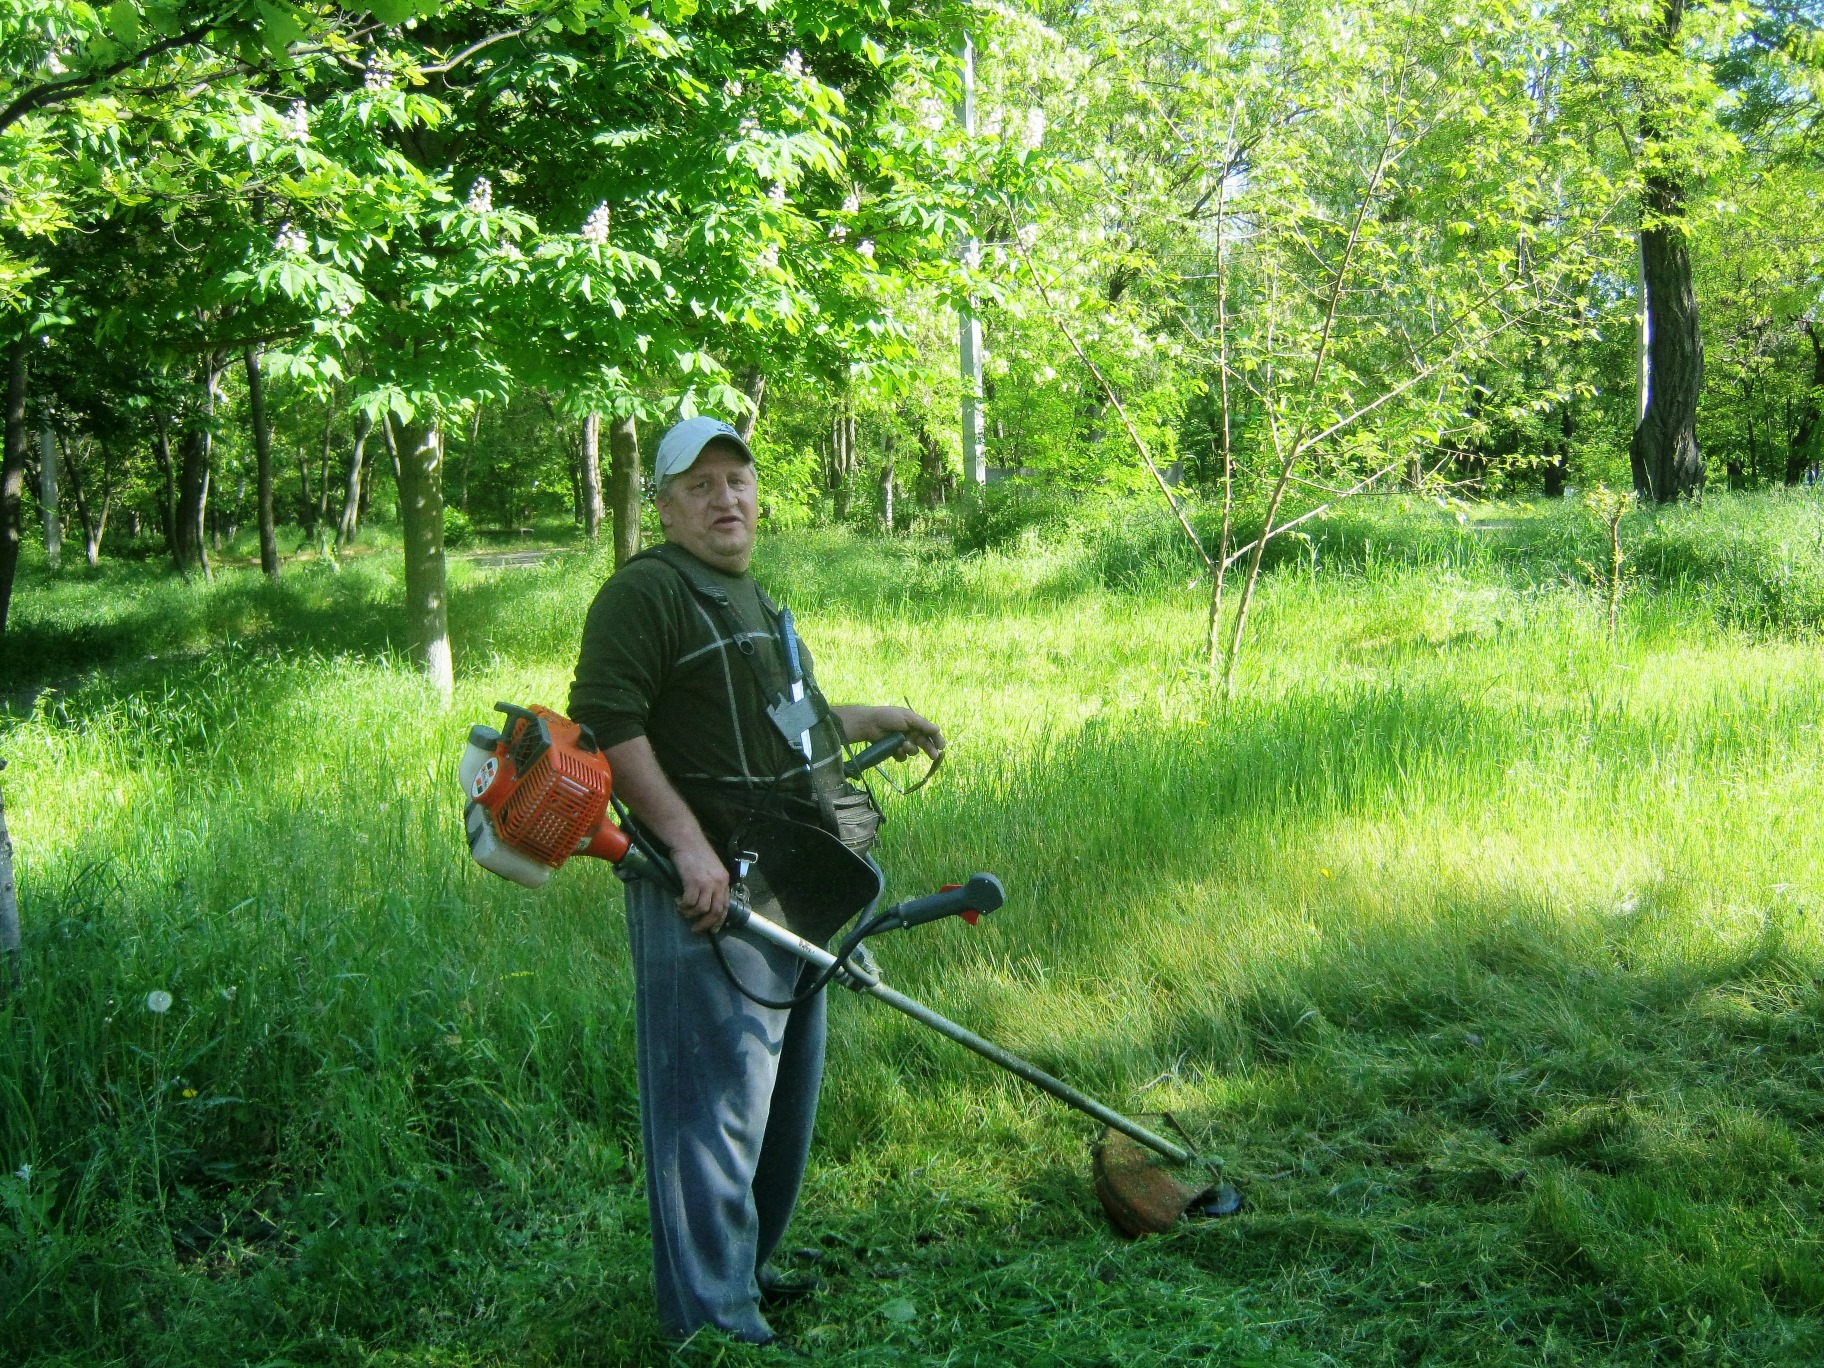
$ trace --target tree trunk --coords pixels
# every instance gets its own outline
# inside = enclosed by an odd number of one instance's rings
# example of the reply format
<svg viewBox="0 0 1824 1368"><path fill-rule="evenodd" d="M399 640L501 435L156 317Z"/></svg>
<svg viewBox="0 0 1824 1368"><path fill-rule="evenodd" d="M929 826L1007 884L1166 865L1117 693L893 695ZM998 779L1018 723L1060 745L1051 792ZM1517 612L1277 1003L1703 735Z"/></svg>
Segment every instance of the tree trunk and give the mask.
<svg viewBox="0 0 1824 1368"><path fill-rule="evenodd" d="M1784 483L1789 486L1801 484L1814 459L1812 444L1820 416L1820 399L1824 394L1824 333L1817 323L1808 321L1804 327L1813 352L1813 374L1796 422L1792 427L1788 442L1788 451L1784 472Z"/></svg>
<svg viewBox="0 0 1824 1368"><path fill-rule="evenodd" d="M598 539L604 512L600 455L600 414L591 410L584 419L581 437L581 498L583 509L583 522L587 538L592 544Z"/></svg>
<svg viewBox="0 0 1824 1368"><path fill-rule="evenodd" d="M1649 174L1642 185L1642 224L1639 240L1647 348L1646 403L1631 442L1630 455L1635 488L1639 496L1662 504L1701 492L1705 471L1694 429L1703 376L1703 348L1685 220L1685 190L1675 171ZM1667 50L1678 41L1686 0L1661 0L1660 22L1656 37ZM1667 116L1656 113L1642 118L1642 141L1649 150L1662 141L1660 122Z"/></svg>
<svg viewBox="0 0 1824 1368"><path fill-rule="evenodd" d="M167 417L161 412L154 415L155 429L153 447L155 462L161 478L156 490L161 529L168 554L172 555L177 568L183 569L177 558L177 544L175 520L176 502L176 477L170 450Z"/></svg>
<svg viewBox="0 0 1824 1368"><path fill-rule="evenodd" d="M452 700L453 670L449 637L443 533L442 440L437 426L416 421L403 425L396 447L400 465L400 503L403 528L407 609L412 628L414 657L446 706Z"/></svg>
<svg viewBox="0 0 1824 1368"><path fill-rule="evenodd" d="M1569 461L1575 429L1575 418L1571 406L1567 403L1561 410L1561 440L1554 444L1553 460L1544 468L1544 495L1548 498L1558 499L1563 497L1568 483Z"/></svg>
<svg viewBox="0 0 1824 1368"><path fill-rule="evenodd" d="M46 559L48 567L54 570L61 566L62 527L60 510L58 456L57 442L47 416L41 419L40 438L40 498L44 532Z"/></svg>
<svg viewBox="0 0 1824 1368"><path fill-rule="evenodd" d="M313 532L327 522L330 496L329 489L336 411L333 402L326 404L326 413L319 455L319 471L318 494L314 512Z"/></svg>
<svg viewBox="0 0 1824 1368"><path fill-rule="evenodd" d="M84 536L85 559L90 568L98 568L100 542L104 530L109 496L106 477L106 457L103 453L103 484L99 492L102 502L98 506L90 497L92 490L85 488L80 461L77 456L80 444L67 444L59 437L59 454L62 466L67 475L71 495Z"/></svg>
<svg viewBox="0 0 1824 1368"><path fill-rule="evenodd" d="M0 998L20 984L21 933L13 865L13 852L5 819L3 795L0 795L0 962ZM0 771L5 768L6 762L0 759Z"/></svg>
<svg viewBox="0 0 1824 1368"><path fill-rule="evenodd" d="M884 437L884 467L882 475L882 510L883 528L889 535L895 532L895 436L890 430Z"/></svg>
<svg viewBox="0 0 1824 1368"><path fill-rule="evenodd" d="M200 568L206 581L213 578L205 540L207 533L207 499L212 449L211 437L217 369L214 357L206 357L199 365L198 381L202 390L201 404L193 406L182 440L178 506L176 516L177 558L180 569Z"/></svg>
<svg viewBox="0 0 1824 1368"><path fill-rule="evenodd" d="M1631 441L1631 462L1636 491L1642 498L1664 503L1700 492L1704 481L1704 464L1696 439L1695 422L1703 375L1703 351L1689 249L1682 222L1684 198L1681 187L1661 178L1648 178L1645 194L1651 225L1640 234L1649 323L1649 384L1646 411Z"/></svg>
<svg viewBox="0 0 1824 1368"><path fill-rule="evenodd" d="M615 564L617 569L639 551L641 539L641 462L636 419L631 415L613 418L609 426L610 468L608 487L609 511L612 517Z"/></svg>
<svg viewBox="0 0 1824 1368"><path fill-rule="evenodd" d="M15 338L8 350L8 371L4 425L4 445L0 459L0 637L4 637L21 543L21 519L28 435L26 414L30 337L26 335Z"/></svg>
<svg viewBox="0 0 1824 1368"><path fill-rule="evenodd" d="M350 458L345 493L345 499L338 529L337 543L339 548L349 546L358 535L361 512L364 502L364 452L366 442L372 429L371 418L364 409L357 415L354 440Z"/></svg>
<svg viewBox="0 0 1824 1368"><path fill-rule="evenodd" d="M764 401L766 384L765 374L756 366L749 366L744 370L741 382L741 389L749 401L750 407L736 418L734 425L743 442L750 442Z"/></svg>
<svg viewBox="0 0 1824 1368"><path fill-rule="evenodd" d="M274 474L272 466L271 433L267 418L259 349L249 348L244 351L243 358L248 389L249 413L256 456L257 484L257 515L261 568L267 579L277 580L281 574L276 538L274 499ZM308 503L309 493L307 483L302 493ZM304 475L302 455L300 451L300 474Z"/></svg>
<svg viewBox="0 0 1824 1368"><path fill-rule="evenodd" d="M483 403L477 401L472 415L468 437L464 447L460 509L466 516L469 506L469 497L473 458L478 442L483 410Z"/></svg>

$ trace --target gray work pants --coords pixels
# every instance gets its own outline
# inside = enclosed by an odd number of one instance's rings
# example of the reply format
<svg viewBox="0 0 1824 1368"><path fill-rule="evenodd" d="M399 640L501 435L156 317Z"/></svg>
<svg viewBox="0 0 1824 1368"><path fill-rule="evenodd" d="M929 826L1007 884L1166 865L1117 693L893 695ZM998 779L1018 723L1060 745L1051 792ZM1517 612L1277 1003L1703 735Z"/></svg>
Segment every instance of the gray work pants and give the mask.
<svg viewBox="0 0 1824 1368"><path fill-rule="evenodd" d="M795 1205L808 1155L824 1063L826 1020L825 993L790 1011L763 1008L742 997L724 976L707 938L691 934L670 893L650 881L630 880L625 884L627 920L635 982L637 1066L657 1305L666 1333L682 1338L705 1326L715 1326L742 1340L761 1342L773 1336L758 1307L755 1271L778 1246ZM731 967L749 990L770 1000L788 999L796 990L803 961L778 948L736 933L720 942Z"/></svg>

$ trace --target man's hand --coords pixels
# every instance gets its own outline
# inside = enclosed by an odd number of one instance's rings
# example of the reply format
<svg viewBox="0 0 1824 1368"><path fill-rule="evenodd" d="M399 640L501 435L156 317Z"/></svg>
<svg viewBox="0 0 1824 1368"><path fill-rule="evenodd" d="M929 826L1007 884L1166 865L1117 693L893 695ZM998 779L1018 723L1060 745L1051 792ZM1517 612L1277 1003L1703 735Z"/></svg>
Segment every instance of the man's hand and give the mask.
<svg viewBox="0 0 1824 1368"><path fill-rule="evenodd" d="M683 884L683 892L677 899L678 908L696 934L706 934L719 930L726 916L729 898L730 877L727 869L706 840L699 836L696 841L672 849L672 859Z"/></svg>
<svg viewBox="0 0 1824 1368"><path fill-rule="evenodd" d="M730 874L709 843L691 810L664 774L646 737L637 736L604 751L614 774L615 786L633 813L667 845L684 889L677 902L679 912L698 935L720 929L728 906Z"/></svg>
<svg viewBox="0 0 1824 1368"><path fill-rule="evenodd" d="M942 732L932 723L911 709L906 707L849 705L832 708L849 742L871 743L895 732L905 733L907 740L896 753L898 759L908 759L921 752L936 761L946 745Z"/></svg>

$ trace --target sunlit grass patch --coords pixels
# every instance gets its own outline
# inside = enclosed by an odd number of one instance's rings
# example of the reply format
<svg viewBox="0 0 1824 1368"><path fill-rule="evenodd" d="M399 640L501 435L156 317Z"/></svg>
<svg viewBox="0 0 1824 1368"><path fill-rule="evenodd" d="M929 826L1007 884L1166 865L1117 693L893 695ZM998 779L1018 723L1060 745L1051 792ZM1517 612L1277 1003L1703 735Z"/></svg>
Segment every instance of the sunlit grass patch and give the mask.
<svg viewBox="0 0 1824 1368"><path fill-rule="evenodd" d="M1105 1231L1088 1185L1090 1124L878 1005L839 992L818 1152L792 1246L821 1249L830 1295L780 1320L816 1356L847 1362L1802 1362L1818 1356L1824 1099L1820 678L1808 618L1737 612L1786 553L1801 580L1805 503L1785 498L1659 518L1665 559L1625 602L1618 646L1574 563L1574 512L1497 509L1491 528L1366 511L1269 575L1233 705L1214 699L1201 667L1202 589L1137 575L1113 589L1093 537L957 558L945 543L806 532L767 545L761 572L794 605L833 696L910 702L945 724L955 753L932 789L889 805L882 856L897 892L994 869L1012 896L981 928L942 924L879 947L893 983L1126 1108L1175 1114L1246 1194L1242 1213L1130 1246ZM237 570L201 591L142 568L26 584L18 601L60 663L5 667L33 700L3 724L8 815L20 853L31 982L0 1014L0 1344L13 1358L71 1362L600 1363L663 1361L649 1297L619 890L603 867L574 867L536 896L479 872L463 854L453 779L461 733L499 698L563 703L578 624L606 566L580 552L528 571L461 570L454 589L459 701L444 715L397 653L390 566L310 567L272 588ZM1737 544L1720 519L1735 510L1791 551ZM1734 548L1679 562L1672 536ZM702 1362L762 1357L702 1344Z"/></svg>

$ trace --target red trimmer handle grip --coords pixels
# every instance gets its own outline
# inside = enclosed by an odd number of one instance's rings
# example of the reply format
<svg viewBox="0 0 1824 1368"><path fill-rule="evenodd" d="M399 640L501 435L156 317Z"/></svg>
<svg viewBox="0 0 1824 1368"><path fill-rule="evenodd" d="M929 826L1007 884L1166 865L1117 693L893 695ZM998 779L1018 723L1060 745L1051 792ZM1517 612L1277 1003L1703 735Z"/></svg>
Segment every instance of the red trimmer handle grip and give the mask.
<svg viewBox="0 0 1824 1368"><path fill-rule="evenodd" d="M949 916L973 913L990 913L1000 908L1005 902L1004 888L996 876L978 872L963 885L899 904L879 916L871 925L880 930L905 929Z"/></svg>

